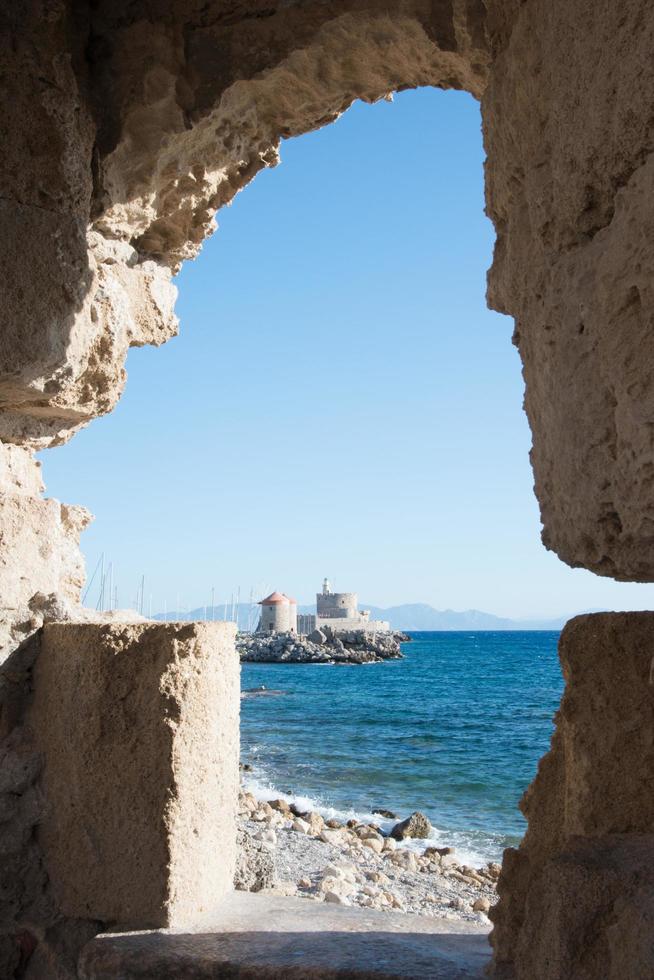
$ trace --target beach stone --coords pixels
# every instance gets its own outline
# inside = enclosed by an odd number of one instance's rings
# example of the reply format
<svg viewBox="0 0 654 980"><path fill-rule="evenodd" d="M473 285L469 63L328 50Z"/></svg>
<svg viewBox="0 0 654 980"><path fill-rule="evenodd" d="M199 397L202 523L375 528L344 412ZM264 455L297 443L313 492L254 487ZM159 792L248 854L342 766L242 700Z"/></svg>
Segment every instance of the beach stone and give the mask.
<svg viewBox="0 0 654 980"><path fill-rule="evenodd" d="M363 840L371 838L377 838L382 839L377 828L374 828L368 825L363 825L358 827L355 832L360 839Z"/></svg>
<svg viewBox="0 0 654 980"><path fill-rule="evenodd" d="M308 834L310 830L310 826L308 822L299 817L294 819L292 825L292 829L297 832L304 834Z"/></svg>
<svg viewBox="0 0 654 980"><path fill-rule="evenodd" d="M426 838L430 835L432 828L430 821L422 812L416 811L407 818L394 826L390 832L390 836L397 840L402 840L406 838Z"/></svg>
<svg viewBox="0 0 654 980"><path fill-rule="evenodd" d="M341 861L336 864L333 864L332 867L335 867L340 876L346 880L351 882L355 882L357 877L357 870L355 866L345 861Z"/></svg>
<svg viewBox="0 0 654 980"><path fill-rule="evenodd" d="M378 854L381 854L383 849L383 842L381 838L377 837L366 837L362 842L365 847L373 851Z"/></svg>
<svg viewBox="0 0 654 980"><path fill-rule="evenodd" d="M280 798L275 800L269 801L269 806L274 810L286 816L290 816L292 813L291 807L287 801Z"/></svg>
<svg viewBox="0 0 654 980"><path fill-rule="evenodd" d="M345 835L341 832L324 829L319 835L321 840L325 843L338 847L344 846L345 840Z"/></svg>
<svg viewBox="0 0 654 980"><path fill-rule="evenodd" d="M388 852L394 852L397 848L397 842L391 837L385 837L383 843L383 851Z"/></svg>
<svg viewBox="0 0 654 980"><path fill-rule="evenodd" d="M342 829L343 827L342 823L332 817L325 822L325 826L329 829Z"/></svg>
<svg viewBox="0 0 654 980"><path fill-rule="evenodd" d="M344 869L333 864L329 864L323 869L322 874L323 879L336 878L344 878Z"/></svg>
<svg viewBox="0 0 654 980"><path fill-rule="evenodd" d="M275 882L271 889L268 890L273 894L280 895L286 897L294 897L297 893L297 885L293 882Z"/></svg>
<svg viewBox="0 0 654 980"><path fill-rule="evenodd" d="M337 875L324 878L319 885L319 890L325 894L332 892L344 896L348 896L356 891L356 886L354 883L347 881L342 877Z"/></svg>
<svg viewBox="0 0 654 980"><path fill-rule="evenodd" d="M390 810L381 808L377 808L372 810L373 813L381 816L388 819L397 819L397 814Z"/></svg>
<svg viewBox="0 0 654 980"><path fill-rule="evenodd" d="M341 875L341 869L331 862L330 864L326 865L322 872L324 877L337 877Z"/></svg>
<svg viewBox="0 0 654 980"><path fill-rule="evenodd" d="M367 870L365 873L366 878L371 881L380 884L388 884L389 880L388 876L381 871L374 869L376 870Z"/></svg>
<svg viewBox="0 0 654 980"><path fill-rule="evenodd" d="M408 871L412 871L414 872L418 870L418 863L416 855L412 852L405 849L399 849L391 854L390 858L392 862Z"/></svg>
<svg viewBox="0 0 654 980"><path fill-rule="evenodd" d="M320 835L325 826L325 822L321 815L316 812L312 811L307 814L305 819L309 826L309 833L316 836Z"/></svg>
<svg viewBox="0 0 654 980"><path fill-rule="evenodd" d="M451 854L455 853L455 847L438 847L430 846L425 849L424 854L434 858L438 857L439 858ZM500 867L499 865L496 867Z"/></svg>
<svg viewBox="0 0 654 980"><path fill-rule="evenodd" d="M486 897L480 897L473 902L472 909L475 912L482 912L487 915L491 907L491 901Z"/></svg>
<svg viewBox="0 0 654 980"><path fill-rule="evenodd" d="M350 906L351 904L347 897L333 891L328 891L324 893L324 898L325 902L343 906Z"/></svg>

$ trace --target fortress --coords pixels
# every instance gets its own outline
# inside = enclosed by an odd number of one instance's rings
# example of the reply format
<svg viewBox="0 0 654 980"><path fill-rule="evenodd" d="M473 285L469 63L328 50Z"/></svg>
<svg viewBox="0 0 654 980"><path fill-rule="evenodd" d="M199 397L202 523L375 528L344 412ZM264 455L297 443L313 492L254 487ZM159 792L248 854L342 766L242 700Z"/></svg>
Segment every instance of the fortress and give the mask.
<svg viewBox="0 0 654 980"><path fill-rule="evenodd" d="M370 620L370 611L358 609L358 594L349 592L340 593L332 591L329 580L325 577L321 591L316 596L316 614L297 614L297 600L276 591L260 601L261 611L257 632L276 633L297 632L307 635L318 629L328 627L333 631L360 630L368 632L390 632L390 626L388 621Z"/></svg>

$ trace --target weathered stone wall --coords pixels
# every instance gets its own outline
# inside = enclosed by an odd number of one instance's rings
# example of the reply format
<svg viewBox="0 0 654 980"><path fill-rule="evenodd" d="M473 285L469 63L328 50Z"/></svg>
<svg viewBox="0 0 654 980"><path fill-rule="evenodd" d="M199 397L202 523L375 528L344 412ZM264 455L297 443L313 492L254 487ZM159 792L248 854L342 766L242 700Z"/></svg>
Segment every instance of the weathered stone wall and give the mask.
<svg viewBox="0 0 654 980"><path fill-rule="evenodd" d="M77 603L84 580L84 566L79 547L79 536L91 519L90 513L81 507L61 504L53 499L43 499L40 465L26 449L0 443L0 664L3 650L7 654L38 628L54 608Z"/></svg>
<svg viewBox="0 0 654 980"><path fill-rule="evenodd" d="M654 770L654 613L604 613L577 617L566 625L558 648L566 684L550 751L540 762L537 777L520 803L529 825L520 849L506 851L498 887L500 903L491 913L495 926L492 936L498 977L538 980L641 980L654 970L654 943L651 925L654 920L654 812L652 806Z"/></svg>
<svg viewBox="0 0 654 980"><path fill-rule="evenodd" d="M523 362L526 387L525 403L533 436L532 460L546 544L568 563L620 579L651 581L654 574L654 360L654 248L654 112L651 105L654 88L654 8L644 0L625 0L600 6L590 0L530 0L519 5L513 28L498 35L493 66L483 101L488 211L498 234L489 282L489 304L516 317L515 339ZM490 5L497 13L510 5L498 2Z"/></svg>
<svg viewBox="0 0 654 980"><path fill-rule="evenodd" d="M162 343L177 331L171 276L213 230L215 213L263 167L276 165L280 140L329 123L357 98L372 101L396 89L427 84L466 89L482 99L488 211L498 234L490 280L489 303L516 317L516 341L524 364L525 400L534 440L532 459L547 545L569 563L628 580L654 580L654 384L652 382L654 10L647 0L625 0L600 7L589 0L9 0L0 10L0 129L4 164L0 173L0 647L7 660L0 679L5 737L0 849L6 855L5 875L20 874L20 887L0 894L0 930L15 932L9 953L26 958L31 940L14 923L30 922L39 958L66 932L39 883L46 874L31 829L40 819L44 802L35 786L39 758L20 716L29 693L36 629L60 609L74 616L83 573L76 540L89 517L82 509L42 500L38 471L28 453L74 435L74 431L116 404L124 384L124 359L130 345ZM558 776L542 797L542 819L531 829L519 857L506 863L505 892L495 932L499 961L524 972L529 967L530 924L543 914L548 936L556 933L533 887L542 854L555 855L541 866L563 909L584 876L595 874L590 844L570 856L571 814L558 807ZM577 832L607 842L607 871L596 895L622 890L610 876L622 861L628 869L638 863L632 841L614 835L634 832L605 818L610 805L592 789ZM617 715L587 720L591 728L616 726L615 743L630 751ZM615 913L645 957L628 904ZM641 704L638 683L624 687L624 716ZM558 943L557 961L543 977L564 976L567 948ZM618 631L608 632L603 657L620 656ZM588 666L588 695L603 688L600 664L596 678ZM587 778L582 766L570 770L581 787ZM540 963L555 963L541 943ZM621 787L638 796L637 779ZM648 779L648 756L637 757Z"/></svg>
<svg viewBox="0 0 654 980"><path fill-rule="evenodd" d="M277 163L280 138L307 132L335 118L357 98L373 101L400 87L433 84L482 91L489 60L483 28L483 7L480 0L433 3L429 0L349 0L342 2L224 4L182 0L153 8L115 0L88 5L57 0L11 0L0 12L0 72L7 83L0 94L5 160L0 183L0 280L4 285L0 339L0 442L32 450L64 442L82 425L115 407L125 382L124 360L129 346L162 343L177 331L172 276L183 260L194 256L215 226L214 214L262 169ZM5 551L7 565L16 568L20 554L11 544ZM5 612L5 635L16 628L16 618ZM21 588L29 593L28 575Z"/></svg>
<svg viewBox="0 0 654 980"><path fill-rule="evenodd" d="M0 976L9 978L21 967L32 980L75 978L77 952L87 939L111 922L144 927L150 925L201 926L231 886L236 856L236 815L238 788L238 659L234 649L234 625L218 623L46 624L7 659L0 679Z"/></svg>
<svg viewBox="0 0 654 980"><path fill-rule="evenodd" d="M6 91L6 128L21 132L20 140L8 141L2 230L11 328L0 351L0 396L4 408L0 439L42 446L68 437L79 424L113 408L124 384L124 357L129 344L161 343L175 332L170 277L183 259L193 257L214 226L214 213L262 168L277 163L280 137L303 133L335 118L357 97L372 100L406 85L443 84L468 88L479 94L487 64L480 3L463 0L434 5L424 0L291 3L208 4L186 0L165 4L160 12L113 0L87 7L58 0L13 1L1 16L5 47L0 62L14 86ZM26 165L32 143L38 147L33 169ZM41 287L36 298L29 286L35 274Z"/></svg>
<svg viewBox="0 0 654 980"><path fill-rule="evenodd" d="M344 618L356 618L358 611L358 597L357 593L336 593L332 592L326 593L321 592L316 594L316 606L317 616L319 619Z"/></svg>
<svg viewBox="0 0 654 980"><path fill-rule="evenodd" d="M0 180L0 280L5 284L0 352L0 440L31 448L55 444L115 405L124 385L124 360L129 345L164 342L177 330L171 275L214 228L214 213L262 168L277 163L279 140L324 125L357 99L374 100L397 88L427 84L463 88L482 98L486 145L488 208L499 235L488 295L492 304L516 317L516 337L525 366L526 405L534 435L533 459L546 543L568 562L621 578L654 578L651 542L652 397L649 373L651 166L653 120L651 112L653 16L645 0L628 0L600 15L591 1L423 0L226 4L178 0L159 10L121 2L73 5L60 0L10 1L0 14L3 131L6 160Z"/></svg>

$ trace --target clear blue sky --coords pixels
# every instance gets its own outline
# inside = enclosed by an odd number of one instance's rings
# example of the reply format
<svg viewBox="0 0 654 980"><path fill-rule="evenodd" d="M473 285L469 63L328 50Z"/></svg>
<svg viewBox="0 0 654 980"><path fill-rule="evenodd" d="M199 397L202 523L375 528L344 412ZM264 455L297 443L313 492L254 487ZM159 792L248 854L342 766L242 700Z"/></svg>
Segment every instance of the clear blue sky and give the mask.
<svg viewBox="0 0 654 980"><path fill-rule="evenodd" d="M333 125L282 145L282 166L262 173L218 217L220 229L178 276L181 335L160 349L146 348L130 352L126 393L115 413L93 423L65 447L41 454L49 494L87 506L97 517L82 539L89 575L102 551L115 564L120 606L131 605L142 573L155 610L202 605L213 587L220 602L240 585L243 594L273 586L310 602L324 575L375 605L420 601L442 608L472 608L518 617L557 615L590 608L651 607L654 587L620 584L566 567L540 544L540 525L528 459L530 435L522 407L523 388L517 351L511 346L512 320L486 310L484 294L494 232L483 212L483 157L478 106L469 95L421 89L371 107L358 104Z"/></svg>

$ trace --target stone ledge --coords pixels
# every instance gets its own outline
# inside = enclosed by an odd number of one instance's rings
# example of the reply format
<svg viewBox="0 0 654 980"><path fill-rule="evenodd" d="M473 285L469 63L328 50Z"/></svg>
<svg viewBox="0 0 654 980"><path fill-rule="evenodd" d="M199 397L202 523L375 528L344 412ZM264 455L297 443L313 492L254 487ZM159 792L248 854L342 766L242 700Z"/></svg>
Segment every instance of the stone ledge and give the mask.
<svg viewBox="0 0 654 980"><path fill-rule="evenodd" d="M157 977L175 980L215 980L220 977L265 978L269 980L337 980L388 980L405 977L414 980L481 980L491 957L485 927L439 919L353 909L264 894L236 893L225 899L210 932L182 932L161 931L100 935L83 949L79 962L79 980L144 980Z"/></svg>

